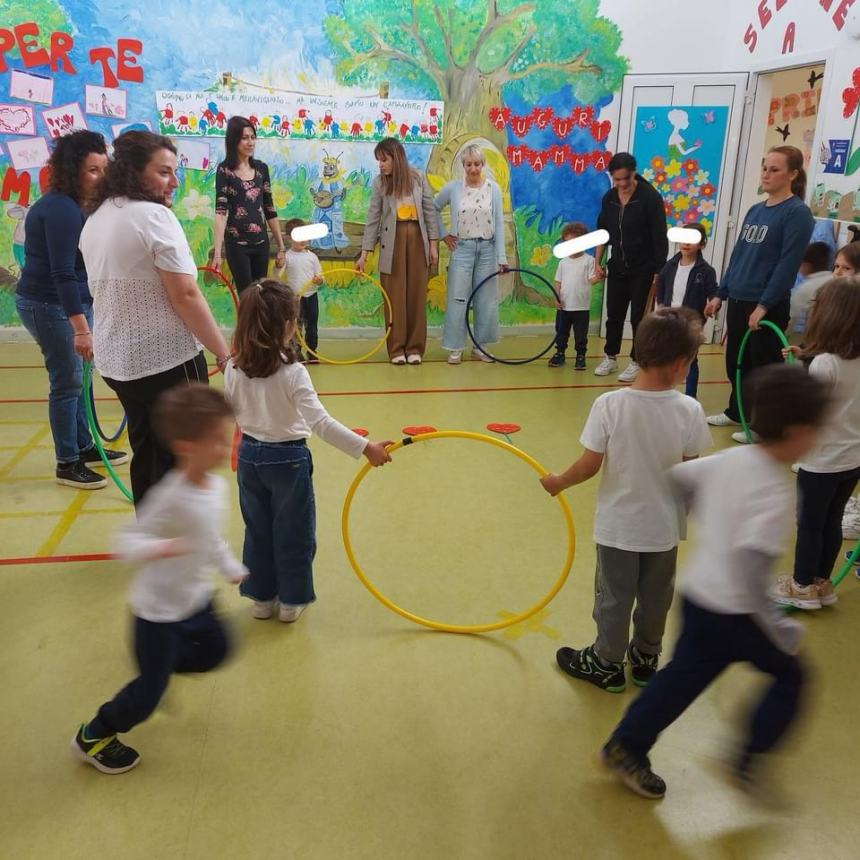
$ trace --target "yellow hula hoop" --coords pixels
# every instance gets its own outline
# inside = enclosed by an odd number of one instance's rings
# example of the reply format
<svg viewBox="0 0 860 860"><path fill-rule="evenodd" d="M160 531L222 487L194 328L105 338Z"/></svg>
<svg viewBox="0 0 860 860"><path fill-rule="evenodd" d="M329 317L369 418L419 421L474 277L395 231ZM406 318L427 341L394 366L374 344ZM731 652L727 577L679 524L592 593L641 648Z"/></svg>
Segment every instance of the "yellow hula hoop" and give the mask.
<svg viewBox="0 0 860 860"><path fill-rule="evenodd" d="M361 582L376 599L390 610L413 622L435 630L453 633L475 634L495 631L520 623L534 615L546 606L559 592L568 578L575 552L575 532L572 515L566 500L562 494L556 496L567 527L568 539L566 557L560 574L551 588L538 602L526 610L507 619L491 623L468 625L454 625L422 617L400 607L380 592L369 580L355 557L349 535L349 515L353 499L360 483L372 467L368 462L361 468L347 491L342 513L342 535L347 556L354 571ZM435 439L465 439L487 443L514 454L529 465L541 476L547 475L547 470L528 454L508 443L484 434L465 431L437 431L420 434L396 442L388 448L390 454L407 445Z"/></svg>
<svg viewBox="0 0 860 860"><path fill-rule="evenodd" d="M357 358L346 360L327 357L309 347L306 342L300 328L296 329L296 337L300 345L305 352L309 353L323 362L335 365L349 365L359 363L366 360L375 354L386 342L392 323L393 311L390 299L379 281L366 273L360 272L356 269L348 267L338 267L324 270L324 276L337 272L348 272L354 275L360 275L378 287L382 295L388 311L388 324L384 326L384 332L382 337L368 352ZM301 299L313 282L312 278L302 288L297 297Z"/></svg>

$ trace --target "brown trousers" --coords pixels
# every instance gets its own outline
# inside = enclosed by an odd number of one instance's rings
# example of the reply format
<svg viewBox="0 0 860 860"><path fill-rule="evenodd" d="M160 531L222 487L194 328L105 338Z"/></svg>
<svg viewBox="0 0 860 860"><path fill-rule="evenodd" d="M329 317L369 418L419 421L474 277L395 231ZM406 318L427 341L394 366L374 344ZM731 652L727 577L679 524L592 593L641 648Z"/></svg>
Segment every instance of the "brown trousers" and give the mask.
<svg viewBox="0 0 860 860"><path fill-rule="evenodd" d="M385 308L386 325L391 324L387 340L388 357L415 354L423 356L426 344L426 298L429 273L420 228L417 221L402 221L397 223L394 240L392 270L390 274L380 273L380 281L391 303L393 319L389 316L387 304Z"/></svg>

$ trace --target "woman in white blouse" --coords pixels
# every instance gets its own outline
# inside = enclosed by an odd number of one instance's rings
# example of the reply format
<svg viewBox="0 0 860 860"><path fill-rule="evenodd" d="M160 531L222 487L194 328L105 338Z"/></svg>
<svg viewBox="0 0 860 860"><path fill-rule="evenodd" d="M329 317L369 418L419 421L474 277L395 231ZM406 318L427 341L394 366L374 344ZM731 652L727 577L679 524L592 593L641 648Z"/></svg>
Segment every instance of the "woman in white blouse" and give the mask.
<svg viewBox="0 0 860 860"><path fill-rule="evenodd" d="M464 148L461 158L465 179L448 182L434 199L437 212L450 205L451 227L443 240L452 253L447 274L447 302L442 347L449 351L448 363L460 364L466 336L466 308L469 297L477 285L494 273L506 271L507 261L505 252L503 210L500 187L484 175L485 157L480 147L473 145ZM473 301L475 338L481 346L498 341L499 336L498 283L495 277L481 287ZM475 348L472 356L487 361L493 360ZM439 223L440 234L445 233L440 214Z"/></svg>
<svg viewBox="0 0 860 860"><path fill-rule="evenodd" d="M184 234L171 208L176 185L177 151L170 139L144 131L129 131L114 141L114 157L98 190L93 211L81 234L80 247L90 278L94 319L94 363L109 387L117 393L128 418L128 435L133 454L130 470L135 505L173 465L173 456L158 440L150 423L152 407L161 392L186 381L207 382L207 368L201 346L214 353L222 370L230 351L196 282L197 269Z"/></svg>

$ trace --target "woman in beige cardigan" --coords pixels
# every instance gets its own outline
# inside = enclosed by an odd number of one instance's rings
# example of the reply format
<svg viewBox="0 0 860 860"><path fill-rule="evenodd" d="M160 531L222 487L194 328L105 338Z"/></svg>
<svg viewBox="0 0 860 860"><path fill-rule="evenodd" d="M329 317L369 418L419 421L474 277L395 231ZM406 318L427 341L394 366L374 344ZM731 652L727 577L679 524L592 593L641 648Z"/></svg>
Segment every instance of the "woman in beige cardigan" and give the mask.
<svg viewBox="0 0 860 860"><path fill-rule="evenodd" d="M425 177L409 166L403 146L392 137L379 142L374 151L381 173L373 182L371 199L362 242L362 251L356 263L356 269L363 273L368 255L380 242L379 270L381 283L391 303L392 318L385 309L386 324L390 326L387 341L388 352L392 365L421 364L426 344L426 297L429 268L438 262L438 226L433 194Z"/></svg>

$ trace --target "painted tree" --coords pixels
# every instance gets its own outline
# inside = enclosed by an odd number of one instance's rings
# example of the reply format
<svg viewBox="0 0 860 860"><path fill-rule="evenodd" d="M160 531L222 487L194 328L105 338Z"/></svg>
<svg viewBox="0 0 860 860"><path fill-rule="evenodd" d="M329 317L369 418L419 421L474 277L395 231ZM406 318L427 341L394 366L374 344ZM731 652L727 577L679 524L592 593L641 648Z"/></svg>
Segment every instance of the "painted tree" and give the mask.
<svg viewBox="0 0 860 860"><path fill-rule="evenodd" d="M375 85L384 80L391 81L393 94L422 92L445 101L445 144L434 148L427 173L450 176L452 158L468 138L484 137L503 152L506 145L505 133L495 128L488 118L489 108L502 104L502 89L516 86L526 100L538 101L542 95L569 85L575 97L586 104L618 90L628 64L619 52L621 37L616 24L598 14L599 0L579 0L562 4L552 0L342 0L340 14L327 16L323 25L337 57L336 73L341 83Z"/></svg>

